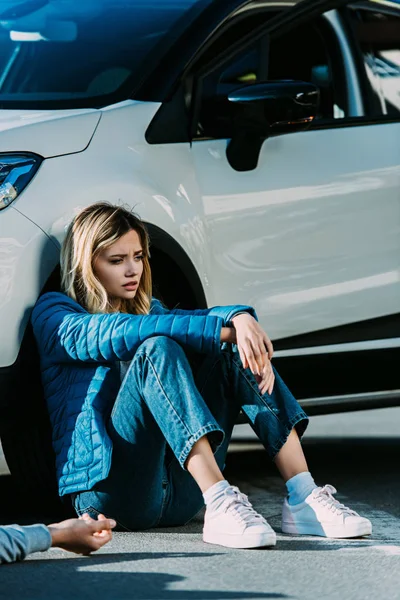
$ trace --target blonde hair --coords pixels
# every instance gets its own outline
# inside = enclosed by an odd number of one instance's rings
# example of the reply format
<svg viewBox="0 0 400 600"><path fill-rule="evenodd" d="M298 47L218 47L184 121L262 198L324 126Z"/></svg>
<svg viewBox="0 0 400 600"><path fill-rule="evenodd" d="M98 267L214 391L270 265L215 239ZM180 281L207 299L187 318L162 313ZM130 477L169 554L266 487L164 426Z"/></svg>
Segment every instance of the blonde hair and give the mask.
<svg viewBox="0 0 400 600"><path fill-rule="evenodd" d="M61 287L63 292L76 301L91 313L102 312L115 312L116 308L111 304L107 292L94 273L93 265L100 252L109 247L124 235L133 229L139 236L143 252L143 271L138 289L133 300L120 300L118 311L135 314L149 314L152 292L152 282L149 258L149 237L146 227L139 217L125 208L104 202L88 206L76 215L69 227L61 249Z"/></svg>

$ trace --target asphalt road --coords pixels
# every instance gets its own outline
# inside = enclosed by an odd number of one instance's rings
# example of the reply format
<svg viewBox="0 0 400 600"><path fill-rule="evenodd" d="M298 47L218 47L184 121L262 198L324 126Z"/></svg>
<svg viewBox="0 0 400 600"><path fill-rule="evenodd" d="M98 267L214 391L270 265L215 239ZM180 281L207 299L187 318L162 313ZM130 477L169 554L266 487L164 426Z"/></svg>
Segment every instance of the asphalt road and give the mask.
<svg viewBox="0 0 400 600"><path fill-rule="evenodd" d="M266 516L278 533L278 543L275 549L249 550L233 550L204 544L201 538L202 520L201 515L185 527L139 533L116 533L111 543L92 557L78 557L57 549L51 549L48 553L33 555L23 563L0 567L0 599L73 599L200 600L273 598L362 600L400 600L400 438L399 433L400 409L383 410L313 418L304 445L310 468L319 484L331 483L338 488L338 498L373 521L373 534L371 538L348 540L327 540L323 538L286 536L280 533L280 514L284 485L245 426L240 426L227 461L226 477L248 494L256 508ZM11 483L8 474L3 474L0 478L1 507L6 506L7 492ZM28 498L25 510L18 519L25 522L31 518Z"/></svg>

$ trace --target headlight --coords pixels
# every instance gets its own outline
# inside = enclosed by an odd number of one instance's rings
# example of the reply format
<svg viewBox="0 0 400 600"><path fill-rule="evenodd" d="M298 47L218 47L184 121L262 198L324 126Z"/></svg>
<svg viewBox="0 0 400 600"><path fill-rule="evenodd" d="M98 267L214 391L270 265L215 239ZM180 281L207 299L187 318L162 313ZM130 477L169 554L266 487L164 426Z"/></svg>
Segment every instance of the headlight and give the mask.
<svg viewBox="0 0 400 600"><path fill-rule="evenodd" d="M37 171L43 159L35 154L0 154L0 211L10 205L21 193L31 180Z"/></svg>

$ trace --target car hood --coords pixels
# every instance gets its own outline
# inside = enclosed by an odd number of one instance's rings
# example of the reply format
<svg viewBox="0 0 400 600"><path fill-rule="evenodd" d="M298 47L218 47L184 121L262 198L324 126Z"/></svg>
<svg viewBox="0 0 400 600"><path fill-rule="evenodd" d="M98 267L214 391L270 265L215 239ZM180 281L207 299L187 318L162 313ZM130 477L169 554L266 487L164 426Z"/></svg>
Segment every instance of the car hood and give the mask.
<svg viewBox="0 0 400 600"><path fill-rule="evenodd" d="M95 109L77 109L72 110L55 110L51 111L25 110L0 110L0 152L34 152L46 158L83 151L88 145L93 135L101 117L101 112Z"/></svg>

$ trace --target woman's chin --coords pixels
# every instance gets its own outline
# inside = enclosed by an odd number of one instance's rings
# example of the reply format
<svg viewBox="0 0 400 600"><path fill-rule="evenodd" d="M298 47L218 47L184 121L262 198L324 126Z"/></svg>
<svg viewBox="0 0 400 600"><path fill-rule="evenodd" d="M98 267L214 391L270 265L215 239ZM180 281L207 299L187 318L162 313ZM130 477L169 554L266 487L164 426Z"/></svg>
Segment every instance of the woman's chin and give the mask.
<svg viewBox="0 0 400 600"><path fill-rule="evenodd" d="M122 296L120 297L123 299L129 299L135 297L136 293L137 293L137 289L133 289L135 290L126 290L124 291Z"/></svg>

